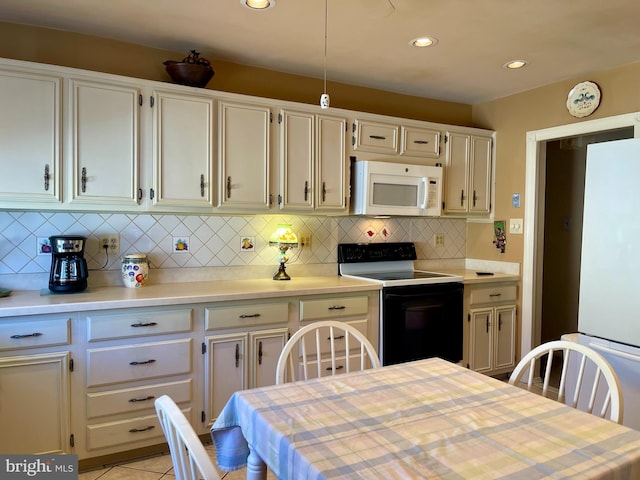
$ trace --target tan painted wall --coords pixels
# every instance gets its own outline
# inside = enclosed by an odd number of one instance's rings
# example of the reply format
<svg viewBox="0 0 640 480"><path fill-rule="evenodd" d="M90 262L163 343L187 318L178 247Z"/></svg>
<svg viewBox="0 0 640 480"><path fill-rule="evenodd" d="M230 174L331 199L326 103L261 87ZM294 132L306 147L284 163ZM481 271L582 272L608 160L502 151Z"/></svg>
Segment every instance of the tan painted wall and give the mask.
<svg viewBox="0 0 640 480"><path fill-rule="evenodd" d="M0 57L45 63L161 81L170 81L162 63L166 60L181 60L189 52L172 52L95 37L60 31L0 22ZM472 107L466 104L447 102L346 85L328 81L327 86L333 107L450 124L483 127L472 123ZM226 62L219 61L202 54L211 61L216 74L206 87L210 89L313 104L318 104L323 85L322 80L293 75Z"/></svg>
<svg viewBox="0 0 640 480"><path fill-rule="evenodd" d="M473 106L473 119L476 124L496 130L496 220L524 217L525 192L526 132L600 118L640 111L640 62L609 71L595 72L591 74L482 104ZM501 255L492 243L493 233L492 224L468 224L467 237L467 257L514 262L523 262L523 235L508 235L506 252ZM567 111L565 105L568 93L575 84L586 80L595 81L603 94L600 106L591 116L582 119L573 118ZM512 208L511 203L512 193L521 193L521 208Z"/></svg>

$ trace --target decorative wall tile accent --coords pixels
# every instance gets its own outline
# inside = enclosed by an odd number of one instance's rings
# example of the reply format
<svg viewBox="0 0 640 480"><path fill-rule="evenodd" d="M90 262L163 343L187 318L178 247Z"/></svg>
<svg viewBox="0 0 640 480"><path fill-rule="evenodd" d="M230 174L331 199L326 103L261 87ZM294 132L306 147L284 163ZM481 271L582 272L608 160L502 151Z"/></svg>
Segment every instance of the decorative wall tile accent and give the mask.
<svg viewBox="0 0 640 480"><path fill-rule="evenodd" d="M465 220L454 219L390 218L302 216L286 215L228 216L154 215L150 214L18 212L0 212L0 275L10 275L18 273L42 273L50 271L50 255L38 255L39 245L38 240L53 235L81 235L88 238L85 253L89 269L119 270L122 256L128 253L147 253L151 268L160 269L198 267L275 265L277 261L277 249L268 246L268 238L279 223L290 223L295 231L309 233L312 239L310 249L295 252L290 256L297 262L305 264L331 264L336 262L338 242L391 242L412 241L416 243L419 259L460 259L465 257L466 241ZM120 233L120 254L107 257L99 246L98 235ZM239 242L241 237L252 237L255 247L249 251L240 251ZM174 252L175 240L188 238L188 251ZM433 240L435 233L445 233L445 247L436 248ZM373 236L367 235L367 231L375 232Z"/></svg>

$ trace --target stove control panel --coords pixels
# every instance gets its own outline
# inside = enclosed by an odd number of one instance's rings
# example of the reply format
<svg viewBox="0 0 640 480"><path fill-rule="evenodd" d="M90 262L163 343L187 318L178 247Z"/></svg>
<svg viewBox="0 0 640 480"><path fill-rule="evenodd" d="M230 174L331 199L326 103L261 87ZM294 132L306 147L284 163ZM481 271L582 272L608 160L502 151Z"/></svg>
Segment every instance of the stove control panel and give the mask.
<svg viewBox="0 0 640 480"><path fill-rule="evenodd" d="M338 245L338 263L355 263L385 261L417 260L417 256L414 242L397 242L395 243L347 243Z"/></svg>

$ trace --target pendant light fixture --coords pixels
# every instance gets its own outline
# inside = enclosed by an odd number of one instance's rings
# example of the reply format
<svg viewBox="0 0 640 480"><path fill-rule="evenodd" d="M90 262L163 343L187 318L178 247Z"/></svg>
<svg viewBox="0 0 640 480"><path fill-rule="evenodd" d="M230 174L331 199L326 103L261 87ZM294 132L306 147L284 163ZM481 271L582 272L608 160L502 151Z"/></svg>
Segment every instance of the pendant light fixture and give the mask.
<svg viewBox="0 0 640 480"><path fill-rule="evenodd" d="M327 59L327 42L328 20L328 0L325 0L324 32L324 66L323 89L323 93L320 98L320 105L322 109L328 109L330 105L330 98L327 92L326 83Z"/></svg>

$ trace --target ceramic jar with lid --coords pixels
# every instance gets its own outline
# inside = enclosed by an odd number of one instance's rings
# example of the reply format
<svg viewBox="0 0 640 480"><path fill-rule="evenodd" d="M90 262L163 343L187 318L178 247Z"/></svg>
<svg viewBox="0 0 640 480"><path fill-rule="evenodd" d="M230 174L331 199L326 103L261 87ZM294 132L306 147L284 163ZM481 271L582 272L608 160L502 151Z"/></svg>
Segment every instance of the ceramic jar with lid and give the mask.
<svg viewBox="0 0 640 480"><path fill-rule="evenodd" d="M122 278L125 286L131 288L137 288L146 284L149 272L149 266L146 254L140 253L132 253L124 256L122 260Z"/></svg>

